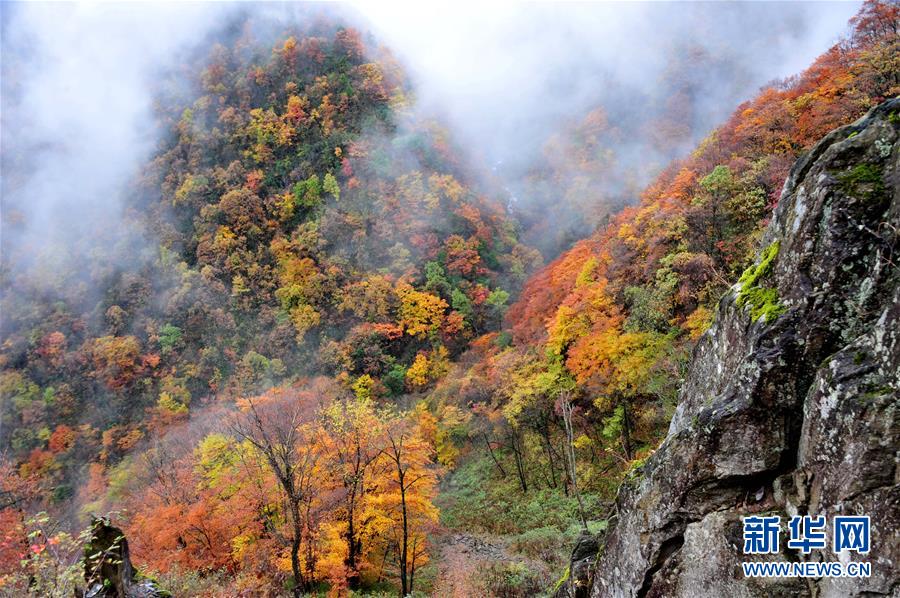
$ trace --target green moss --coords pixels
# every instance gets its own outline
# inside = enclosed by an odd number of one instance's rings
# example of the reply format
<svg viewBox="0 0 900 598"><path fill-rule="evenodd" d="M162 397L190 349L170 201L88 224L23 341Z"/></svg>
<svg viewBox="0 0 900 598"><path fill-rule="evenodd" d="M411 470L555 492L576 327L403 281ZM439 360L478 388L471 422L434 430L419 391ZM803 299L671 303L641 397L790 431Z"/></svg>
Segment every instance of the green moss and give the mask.
<svg viewBox="0 0 900 598"><path fill-rule="evenodd" d="M627 475L638 479L642 477L644 473L642 468L646 462L646 457L642 458L639 458L632 461L626 474Z"/></svg>
<svg viewBox="0 0 900 598"><path fill-rule="evenodd" d="M847 172L836 175L841 184L842 190L847 194L867 200L875 200L885 195L886 191L881 170L877 165L870 163L860 163Z"/></svg>
<svg viewBox="0 0 900 598"><path fill-rule="evenodd" d="M885 397L893 397L896 393L896 389L888 385L876 384L868 384L861 390L863 391L856 394L856 403L864 405L881 399Z"/></svg>
<svg viewBox="0 0 900 598"><path fill-rule="evenodd" d="M752 265L746 269L739 279L742 289L754 286L759 279L768 273L771 269L772 263L777 256L780 248L780 241L775 241L766 248L763 252L759 263Z"/></svg>
<svg viewBox="0 0 900 598"><path fill-rule="evenodd" d="M570 568L571 567L567 566L561 577L557 581L554 585L552 593L556 594L560 589L568 580L570 576Z"/></svg>
<svg viewBox="0 0 900 598"><path fill-rule="evenodd" d="M900 123L900 111L895 110L890 113L888 117L888 121L892 123Z"/></svg>
<svg viewBox="0 0 900 598"><path fill-rule="evenodd" d="M764 250L758 264L752 265L746 269L740 278L741 289L737 295L736 302L739 308L749 304L751 308L750 312L753 320L758 320L764 317L767 322L771 322L786 311L786 307L780 303L777 289L760 286L758 282L772 270L773 263L779 252L780 242L776 240Z"/></svg>
<svg viewBox="0 0 900 598"><path fill-rule="evenodd" d="M743 306L749 304L751 307L751 316L753 320L758 320L765 317L766 321L772 321L785 312L787 308L779 302L777 290L773 288L761 287L754 287L742 292L738 299L738 306Z"/></svg>

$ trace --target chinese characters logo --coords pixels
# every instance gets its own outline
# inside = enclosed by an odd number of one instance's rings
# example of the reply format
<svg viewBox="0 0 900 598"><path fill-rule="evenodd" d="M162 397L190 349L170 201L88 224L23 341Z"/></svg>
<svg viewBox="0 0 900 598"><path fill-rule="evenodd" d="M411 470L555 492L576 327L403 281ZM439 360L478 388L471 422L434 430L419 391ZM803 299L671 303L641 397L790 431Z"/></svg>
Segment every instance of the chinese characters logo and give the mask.
<svg viewBox="0 0 900 598"><path fill-rule="evenodd" d="M871 575L871 563L840 560L828 562L798 560L786 561L750 561L741 563L746 577L867 577ZM743 553L755 555L778 554L780 550L781 517L776 515L755 515L743 517ZM832 552L839 555L854 552L861 555L869 554L871 529L869 516L835 516L832 521L831 548ZM786 548L807 556L814 550L826 550L828 543L826 516L797 515L790 518L787 525L788 535Z"/></svg>
<svg viewBox="0 0 900 598"><path fill-rule="evenodd" d="M743 537L744 541L743 552L747 554L775 554L779 552L780 516L743 516ZM833 518L832 551L838 553L845 551L867 554L870 549L870 518L866 516L837 516ZM799 551L805 555L816 549L824 550L827 546L826 529L826 520L824 516L814 517L806 515L792 517L788 524L789 537L787 543L787 548Z"/></svg>

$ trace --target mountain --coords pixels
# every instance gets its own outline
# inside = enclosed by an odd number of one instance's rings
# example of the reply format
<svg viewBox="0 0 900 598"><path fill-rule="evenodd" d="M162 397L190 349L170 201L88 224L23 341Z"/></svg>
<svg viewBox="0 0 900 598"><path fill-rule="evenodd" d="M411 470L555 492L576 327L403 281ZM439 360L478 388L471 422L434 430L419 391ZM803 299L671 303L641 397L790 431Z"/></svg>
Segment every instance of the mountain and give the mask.
<svg viewBox="0 0 900 598"><path fill-rule="evenodd" d="M596 565L572 563L582 576L570 585L573 596L811 595L832 596L891 595L897 590L896 572L889 565L900 557L890 537L900 521L900 490L895 449L900 441L895 411L900 387L900 274L894 260L900 240L896 234L900 213L900 99L883 103L859 120L831 132L793 166L755 262L717 305L714 324L698 343L666 439L644 464L630 473L618 494L613 522L598 548ZM826 517L828 538L832 537L835 516L864 515L871 517L872 546L868 554L849 557L874 563L871 577L809 581L796 578L746 580L741 571L741 561L822 562L838 560L824 548L805 554L784 546L777 554L751 558L743 553L741 516L779 515L784 522L797 513Z"/></svg>
<svg viewBox="0 0 900 598"><path fill-rule="evenodd" d="M378 583L393 552L395 499L403 505L403 536L414 536L408 582L425 555L422 532L437 516L431 501L437 472L433 416L414 408L423 391L445 372L469 340L498 326L511 294L540 260L538 253L518 242L516 223L506 214L503 201L470 187L472 180L440 126L414 116L402 71L385 49L366 43L358 32L326 19L279 31L273 48L271 22L240 17L205 54L192 56L203 68L177 68L160 81L157 115L165 134L155 154L131 186L125 210L130 224L116 242L87 237L73 253L90 255L89 269L53 271L36 267L29 244L13 244L4 255L0 440L5 453L3 503L9 534L1 560L13 569L28 525L38 525L16 506L26 502L75 520L84 513L128 508L125 530L139 566L166 574L172 568L239 572L247 585L258 576L285 585L285 562L296 592L326 580L355 587ZM216 468L223 476L240 460L259 464L266 450L254 444L257 432L268 443L282 412L308 397L301 418L315 424L316 500L309 484L311 467L300 474L294 465L265 481L271 498L249 497L260 477L242 469L239 476L248 485L237 494L210 477L194 457L219 453ZM395 463L402 478L408 467L423 469L399 499L391 486L386 443L398 441ZM366 424L367 454L351 476L346 443L349 428ZM243 415L267 413L264 429L233 434ZM269 507L281 488L294 509ZM5 234L21 234L22 220L4 219Z"/></svg>
<svg viewBox="0 0 900 598"><path fill-rule="evenodd" d="M414 86L389 50L335 18L316 16L293 26L241 11L177 65L158 73L153 102L158 144L125 189L124 217L75 240L35 238L27 197L4 198L0 339L0 594L66 596L90 587L107 594L124 585L183 596L262 594L610 595L815 593L792 579L765 584L735 578L742 514L869 513L876 529L896 529L897 267L897 113L900 6L869 0L851 22L851 32L798 76L767 85L686 155L660 171L656 159L682 155L705 121L676 126L702 107L709 84L690 64L729 68L715 56L674 55L659 97L678 94L675 104L641 100L646 113L591 107L548 139L545 162L530 170L520 205L443 125L416 110ZM878 563L898 556L877 534L870 579L815 581L822 593L896 592L896 573ZM4 189L16 188L34 157L16 152L3 163L16 166ZM653 148L654 165L613 151L624 140L632 148ZM116 558L83 560L84 546L106 546ZM659 173L631 202L632 191Z"/></svg>
<svg viewBox="0 0 900 598"><path fill-rule="evenodd" d="M57 493L71 492L72 480L63 453L76 453L75 466L90 452L102 453L101 462L114 461L141 438L187 416L192 404L264 389L297 375L328 374L354 382L366 376L376 396L394 396L426 384L429 375L480 331L497 325L509 292L515 292L538 255L518 242L514 225L498 200L473 192L439 129L408 116L402 74L387 56L372 61L378 49L366 48L354 30L321 23L316 30L287 32L274 50L254 39L252 26L226 46L215 46L185 93L160 103L160 119L170 127L162 146L135 186L127 209L145 236L135 241L137 265L122 266L106 255L89 272L70 272L49 285L43 271L18 266L28 258L12 252L4 294L3 413L4 442L18 460L32 454L34 470L57 471ZM46 452L46 441L57 430L68 437L66 451ZM413 383L406 373L417 357L423 371Z"/></svg>

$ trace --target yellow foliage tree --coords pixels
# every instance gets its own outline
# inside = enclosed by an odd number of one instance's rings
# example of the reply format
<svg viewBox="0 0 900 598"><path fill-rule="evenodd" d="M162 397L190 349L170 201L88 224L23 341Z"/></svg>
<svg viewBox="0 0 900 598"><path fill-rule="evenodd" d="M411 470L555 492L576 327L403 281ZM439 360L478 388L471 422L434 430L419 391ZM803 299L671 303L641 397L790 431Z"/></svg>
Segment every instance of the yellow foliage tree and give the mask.
<svg viewBox="0 0 900 598"><path fill-rule="evenodd" d="M382 541L395 548L402 595L406 596L413 592L416 571L428 561L428 533L438 520L438 509L432 504L437 491L437 471L431 457L435 448L423 438L422 431L414 414L394 417L386 426L385 445L382 454L386 464L378 492L372 500L380 512L375 524L383 530Z"/></svg>
<svg viewBox="0 0 900 598"><path fill-rule="evenodd" d="M420 353L416 355L413 363L408 369L406 373L406 380L408 384L414 388L420 388L424 386L428 383L429 368L429 360L425 354Z"/></svg>
<svg viewBox="0 0 900 598"><path fill-rule="evenodd" d="M410 284L402 283L397 286L397 294L400 298L399 317L400 323L408 335L420 338L424 338L439 331L443 322L445 312L448 307L447 302L441 298L426 292L416 291Z"/></svg>

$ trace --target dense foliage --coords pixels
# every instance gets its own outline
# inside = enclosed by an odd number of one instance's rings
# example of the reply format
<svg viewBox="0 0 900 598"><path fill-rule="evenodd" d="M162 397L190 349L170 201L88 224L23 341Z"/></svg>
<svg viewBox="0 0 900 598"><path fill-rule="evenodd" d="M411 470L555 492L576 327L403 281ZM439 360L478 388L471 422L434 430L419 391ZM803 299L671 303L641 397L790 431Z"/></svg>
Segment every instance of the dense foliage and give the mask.
<svg viewBox="0 0 900 598"><path fill-rule="evenodd" d="M159 102L160 119L170 126L166 141L135 187L129 210L157 245L139 269L108 267L60 289L54 298L37 294L46 287L13 262L5 284L1 428L14 431L3 438L22 477L36 480L52 505L66 503L80 485L82 500L95 509L116 492L116 479L133 476L132 455L210 406L318 372L335 377L343 394L364 402L422 391L445 372L451 359L476 335L499 325L508 299L534 265L538 255L517 242L515 227L500 204L469 189L440 128L411 118L401 72L387 53L365 45L356 31L320 24L307 31L291 32L269 53L248 29L211 51L189 91L173 91ZM137 552L155 569L169 561L193 568L237 568L239 542L248 532L232 519L228 530L218 530L217 545L198 552L180 530L154 530L174 540L152 542L159 556ZM160 502L146 501L133 520L138 530L144 514L153 522L194 504L198 498L172 500L160 490ZM170 464L175 477L197 474L189 450ZM351 526L346 576L358 576L354 545L363 543ZM309 562L303 585L326 576ZM389 502L389 494L360 481L365 491ZM244 505L253 520L265 502ZM424 550L421 542L412 551L411 571ZM199 455L216 439L198 439ZM214 483L210 494L223 499ZM202 500L204 513L215 509Z"/></svg>

